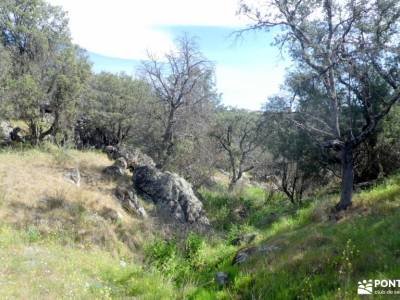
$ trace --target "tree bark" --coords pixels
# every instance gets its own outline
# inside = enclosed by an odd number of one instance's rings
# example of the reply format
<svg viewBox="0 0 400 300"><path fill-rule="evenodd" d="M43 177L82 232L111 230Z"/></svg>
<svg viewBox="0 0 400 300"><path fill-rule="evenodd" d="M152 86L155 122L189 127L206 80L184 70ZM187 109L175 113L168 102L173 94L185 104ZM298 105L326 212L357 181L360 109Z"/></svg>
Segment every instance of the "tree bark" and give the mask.
<svg viewBox="0 0 400 300"><path fill-rule="evenodd" d="M231 192L233 191L235 186L236 186L237 180L236 181L233 177L230 181L228 188L228 191Z"/></svg>
<svg viewBox="0 0 400 300"><path fill-rule="evenodd" d="M172 145L173 130L173 126L175 121L175 108L171 106L170 111L168 116L167 125L163 135L162 148L160 152L159 163L158 168L163 168L167 163L168 159L170 155L170 149Z"/></svg>
<svg viewBox="0 0 400 300"><path fill-rule="evenodd" d="M336 206L336 211L345 210L352 205L353 184L354 180L354 173L353 150L353 145L350 143L346 143L341 151L342 159L342 176L341 193L341 197L340 201Z"/></svg>

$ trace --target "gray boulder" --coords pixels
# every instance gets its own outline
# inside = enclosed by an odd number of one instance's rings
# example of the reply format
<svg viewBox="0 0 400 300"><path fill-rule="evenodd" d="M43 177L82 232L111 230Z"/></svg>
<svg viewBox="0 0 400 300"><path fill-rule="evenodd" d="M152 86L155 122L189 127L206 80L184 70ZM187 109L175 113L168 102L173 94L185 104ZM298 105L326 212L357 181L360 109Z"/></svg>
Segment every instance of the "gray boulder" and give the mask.
<svg viewBox="0 0 400 300"><path fill-rule="evenodd" d="M246 234L242 234L234 238L231 242L232 245L240 245L251 244L255 239L257 235L254 233L250 233Z"/></svg>
<svg viewBox="0 0 400 300"><path fill-rule="evenodd" d="M133 148L127 148L123 146L119 147L113 146L107 146L104 150L110 159L115 160L120 158L124 158L127 164L127 168L133 171L136 167L141 166L146 166L155 167L155 164L152 158L143 153L139 149Z"/></svg>
<svg viewBox="0 0 400 300"><path fill-rule="evenodd" d="M11 134L13 130L13 128L9 122L5 121L0 121L0 143L4 143L7 144L11 142Z"/></svg>
<svg viewBox="0 0 400 300"><path fill-rule="evenodd" d="M222 285L226 285L229 281L229 277L227 273L223 272L217 272L215 276L215 281L216 279L217 284Z"/></svg>
<svg viewBox="0 0 400 300"><path fill-rule="evenodd" d="M145 210L140 204L137 196L134 190L130 189L126 189L120 187L116 189L115 195L121 204L121 205L128 213L135 214L143 218L147 218L147 214Z"/></svg>
<svg viewBox="0 0 400 300"><path fill-rule="evenodd" d="M232 262L232 265L239 264L241 264L247 261L248 261L249 258L254 255L258 252L258 248L256 247L251 247L243 249L242 249L237 252Z"/></svg>
<svg viewBox="0 0 400 300"><path fill-rule="evenodd" d="M117 177L125 175L127 168L127 163L124 157L119 157L114 163L113 165L105 168L103 172L108 175L113 177Z"/></svg>
<svg viewBox="0 0 400 300"><path fill-rule="evenodd" d="M144 166L140 166L135 169L133 177L133 183L136 190L152 199L153 202L165 211L176 220L183 223L188 223L200 225L209 225L209 221L204 212L202 202L198 199L193 191L192 186L186 180L174 173L168 172L163 172L153 167L146 165Z"/></svg>
<svg viewBox="0 0 400 300"><path fill-rule="evenodd" d="M71 169L64 173L64 178L68 181L74 184L79 187L80 186L81 178L80 172L79 169L75 168L73 169Z"/></svg>
<svg viewBox="0 0 400 300"><path fill-rule="evenodd" d="M272 245L265 244L263 245L257 246L244 248L239 250L236 254L232 262L232 265L236 265L245 263L246 262L252 257L256 255L263 255L271 253L276 251L279 250L279 247Z"/></svg>
<svg viewBox="0 0 400 300"><path fill-rule="evenodd" d="M17 142L24 142L25 140L24 136L22 134L22 129L18 127L16 127L11 131L10 136L11 140Z"/></svg>

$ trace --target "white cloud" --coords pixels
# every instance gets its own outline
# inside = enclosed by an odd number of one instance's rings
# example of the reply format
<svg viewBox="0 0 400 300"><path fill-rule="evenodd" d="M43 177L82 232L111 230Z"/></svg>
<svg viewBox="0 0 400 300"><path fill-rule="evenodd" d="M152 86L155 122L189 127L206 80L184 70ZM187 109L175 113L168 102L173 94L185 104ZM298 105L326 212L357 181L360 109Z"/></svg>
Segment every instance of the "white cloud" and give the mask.
<svg viewBox="0 0 400 300"><path fill-rule="evenodd" d="M242 26L248 22L237 17L236 13L238 6L238 0L99 0L46 0L53 5L61 5L69 14L71 31L74 42L88 50L105 56L129 59L145 59L147 49L156 54L160 54L173 48L173 36L166 32L158 29L162 26L183 25L216 26L224 26L229 27ZM261 104L265 102L267 97L277 92L282 81L284 71L282 67L273 66L262 69L257 66L236 66L229 63L218 65L216 70L218 90L223 93L224 104L256 110L261 108Z"/></svg>
<svg viewBox="0 0 400 300"><path fill-rule="evenodd" d="M194 0L135 0L131 1L125 0L47 0L50 4L62 6L69 14L71 31L74 42L91 51L108 56L132 59L145 59L146 49L159 53L173 48L173 38L170 34L156 29L159 25L191 25L214 26L234 26L240 24L239 18L235 15L238 5L237 0L204 0L200 1Z"/></svg>
<svg viewBox="0 0 400 300"><path fill-rule="evenodd" d="M281 66L272 66L268 69L238 69L224 66L218 67L216 71L219 90L223 95L224 104L241 108L245 108L255 110L260 110L262 105L267 101L267 97L278 93L280 85L282 84L282 79L284 76L285 68L282 64Z"/></svg>

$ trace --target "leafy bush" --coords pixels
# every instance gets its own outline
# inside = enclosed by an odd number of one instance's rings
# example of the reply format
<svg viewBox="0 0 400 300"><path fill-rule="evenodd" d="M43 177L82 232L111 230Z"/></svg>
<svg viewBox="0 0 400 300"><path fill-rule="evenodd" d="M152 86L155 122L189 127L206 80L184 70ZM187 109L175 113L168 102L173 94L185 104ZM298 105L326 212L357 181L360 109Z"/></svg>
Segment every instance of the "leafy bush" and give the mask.
<svg viewBox="0 0 400 300"><path fill-rule="evenodd" d="M152 243L145 248L145 252L147 259L148 257L149 262L160 268L162 268L172 259L176 256L177 250L176 242L172 240L167 241L165 240L157 240Z"/></svg>
<svg viewBox="0 0 400 300"><path fill-rule="evenodd" d="M189 260L194 259L197 254L203 245L204 242L202 237L199 235L191 232L188 236L185 243L185 250L186 258Z"/></svg>

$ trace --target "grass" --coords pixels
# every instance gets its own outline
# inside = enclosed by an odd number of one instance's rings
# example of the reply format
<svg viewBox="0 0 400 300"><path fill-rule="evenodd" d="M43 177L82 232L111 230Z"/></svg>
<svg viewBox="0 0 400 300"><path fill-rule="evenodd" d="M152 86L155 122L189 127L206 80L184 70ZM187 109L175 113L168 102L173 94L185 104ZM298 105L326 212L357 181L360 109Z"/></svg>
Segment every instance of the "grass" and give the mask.
<svg viewBox="0 0 400 300"><path fill-rule="evenodd" d="M353 207L346 212L333 215L331 209L338 200L336 195L315 199L310 199L299 209L294 209L279 195L268 202L261 189L251 188L238 195L204 190L205 204L214 227L219 230L212 237L204 236L204 242L194 259L187 259L184 251L179 249L179 243L168 245L174 250L167 255L168 266L174 265L185 266L185 272L176 268L166 273L178 287L184 282L191 282L195 287L185 295L190 299L359 299L357 292L357 282L364 279L397 279L400 275L400 236L397 234L400 228L400 176L395 176L370 190L355 195ZM233 266L231 262L237 251L244 246L230 246L232 237L244 232L255 232L258 236L252 246L274 246L277 251L257 254L239 266ZM213 279L217 271L226 272L229 276L229 283L223 287L217 285ZM236 215L238 207L243 208L246 213L241 217ZM375 299L380 299L386 296L374 295ZM161 255L158 262L166 258ZM274 218L267 218L273 214Z"/></svg>
<svg viewBox="0 0 400 300"><path fill-rule="evenodd" d="M113 282L113 277L125 276L128 269L132 271L131 282L138 276L137 285L142 286L153 284L153 293L160 289L160 294L164 294L164 289L150 279L151 275L146 275L144 271L139 272L141 264L141 249L145 240L151 238L155 230L150 220L145 222L126 213L113 195L117 185L127 185L131 179L112 180L102 175L102 170L113 163L104 154L94 151L82 151L58 148L51 145L44 145L40 148L23 147L1 149L0 154L0 266L0 299L15 298L20 299L33 298L37 299L82 298L88 299L103 298L113 295L124 296L129 293ZM63 175L71 168L79 168L82 178L80 188L66 180ZM154 299L143 290L137 292L147 299ZM119 268L120 260L129 262L125 268Z"/></svg>
<svg viewBox="0 0 400 300"><path fill-rule="evenodd" d="M0 263L2 267L0 273L0 299L107 299L131 296L138 296L142 299L172 299L173 289L171 283L162 278L159 273L142 270L134 261L122 261L120 257L116 257L103 250L90 248L83 248L78 245L66 245L58 243L57 241L36 236L32 240L32 231L26 231L16 230L4 225L0 227Z"/></svg>
<svg viewBox="0 0 400 300"><path fill-rule="evenodd" d="M3 222L23 229L33 225L43 234L62 236L75 240L116 248L111 241L118 240L117 236L121 228L140 227L145 231L145 224L125 213L113 195L117 185L129 184L129 178L123 178L117 182L104 177L101 171L107 166L113 163L104 155L93 151L82 152L74 150L61 149L51 146L46 146L40 149L5 149L0 155L0 217ZM83 183L78 187L64 178L64 174L71 168L79 168ZM136 245L141 243L141 236L137 235Z"/></svg>
<svg viewBox="0 0 400 300"><path fill-rule="evenodd" d="M331 209L339 196L321 194L314 199L308 199L302 207L295 209L280 193L268 198L263 189L251 186L230 194L222 187L201 191L205 207L214 229L206 233L196 233L169 235L164 234L162 225L154 225L152 217L145 221L126 214L112 196L113 190L117 185L130 183L128 177L115 181L102 177L101 170L112 163L103 154L93 151L83 152L46 146L39 149L5 149L0 154L0 273L0 298L35 299L117 299L121 298L160 299L359 299L356 294L357 282L364 279L398 279L400 275L400 188L400 175L391 177L373 188L355 195L353 207L344 213L332 214ZM245 246L230 245L233 239L242 233L256 233L257 237L249 246L273 247L271 252L258 252L241 265L231 265L235 254ZM76 166L82 171L82 183L79 188L63 179L63 172ZM220 286L215 282L215 274L220 271L228 273L229 279L228 285ZM117 220L107 217L110 211L118 213ZM385 296L374 295L375 300Z"/></svg>

